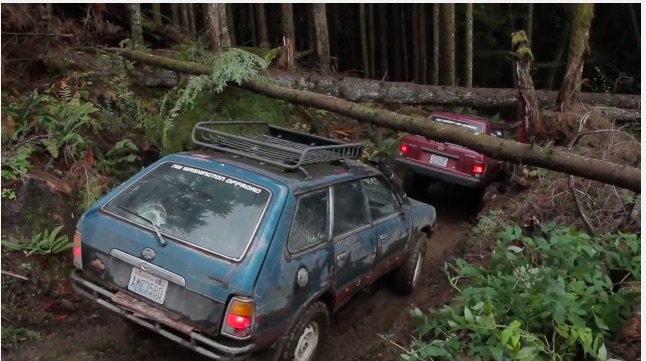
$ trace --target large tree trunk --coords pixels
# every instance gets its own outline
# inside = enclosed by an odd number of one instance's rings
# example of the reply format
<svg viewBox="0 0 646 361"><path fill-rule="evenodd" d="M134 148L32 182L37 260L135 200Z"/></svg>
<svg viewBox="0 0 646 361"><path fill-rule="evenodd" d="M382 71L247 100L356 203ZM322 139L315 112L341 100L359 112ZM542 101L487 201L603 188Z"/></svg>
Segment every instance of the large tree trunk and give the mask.
<svg viewBox="0 0 646 361"><path fill-rule="evenodd" d="M419 30L420 32L419 37L420 69L420 84L428 84L428 76L427 53L427 38L426 15L425 3L419 3Z"/></svg>
<svg viewBox="0 0 646 361"><path fill-rule="evenodd" d="M473 81L473 4L467 2L465 12L465 37L466 53L465 76L465 84L467 88L471 88Z"/></svg>
<svg viewBox="0 0 646 361"><path fill-rule="evenodd" d="M526 30L527 38L529 42L531 47L532 38L533 26L533 13L534 7L533 9L534 4L529 2L528 7L528 11L526 25Z"/></svg>
<svg viewBox="0 0 646 361"><path fill-rule="evenodd" d="M368 17L368 32L370 35L370 74L370 78L375 78L376 71L375 54L376 49L375 48L375 40L374 17L374 4L370 2L369 6Z"/></svg>
<svg viewBox="0 0 646 361"><path fill-rule="evenodd" d="M377 80L333 75L321 75L313 73L288 72L271 70L269 74L274 82L281 86L335 96L358 102L375 102L384 103L489 108L509 107L518 105L518 90L507 88L472 88L423 85L405 82L386 82ZM641 99L640 95L632 95L601 93L581 93L579 97L580 102L597 106L618 107L604 109L606 116L623 120L632 120L641 119L639 110ZM558 91L535 90L540 107L553 107ZM146 86L173 87L177 85L176 80L164 77L146 79Z"/></svg>
<svg viewBox="0 0 646 361"><path fill-rule="evenodd" d="M282 11L283 43L283 48L280 63L281 67L287 70L291 70L294 66L295 40L295 36L293 14L293 7L291 3L282 3Z"/></svg>
<svg viewBox="0 0 646 361"><path fill-rule="evenodd" d="M192 38L196 38L197 33L196 28L196 21L194 7L195 6L193 3L189 3L185 5L187 6L188 24L189 32Z"/></svg>
<svg viewBox="0 0 646 361"><path fill-rule="evenodd" d="M380 42L380 59L382 72L379 78L384 79L387 77L389 68L388 49L388 24L386 16L388 9L387 10L388 5L384 3L380 3L378 6L378 26L380 30Z"/></svg>
<svg viewBox="0 0 646 361"><path fill-rule="evenodd" d="M175 3L171 3L172 19L173 25L177 27L181 27L180 17L179 12L179 4Z"/></svg>
<svg viewBox="0 0 646 361"><path fill-rule="evenodd" d="M258 22L259 38L260 43L262 48L263 46L270 47L269 42L268 32L265 13L264 4L262 3L255 3L256 11L256 18Z"/></svg>
<svg viewBox="0 0 646 361"><path fill-rule="evenodd" d="M433 72L433 78L432 85L439 85L439 71L440 67L439 63L440 47L440 3L434 3L433 6Z"/></svg>
<svg viewBox="0 0 646 361"><path fill-rule="evenodd" d="M571 107L575 100L578 92L580 92L584 59L583 58L584 54L588 48L589 33L594 13L594 3L583 3L579 4L573 4L574 12L570 42L570 50L568 60L568 66L556 103L556 111Z"/></svg>
<svg viewBox="0 0 646 361"><path fill-rule="evenodd" d="M274 98L306 106L318 108L349 117L361 122L419 135L464 146L493 158L514 163L540 167L613 185L640 193L641 187L641 178L639 169L610 162L586 157L562 151L555 148L545 148L534 145L526 144L474 132L462 127L434 122L422 117L403 115L373 107L367 107L341 99L309 92L285 88L260 79L243 82L240 87ZM195 75L209 75L213 68L203 64L185 62L153 55L130 49L110 48L108 50L135 61L179 72Z"/></svg>
<svg viewBox="0 0 646 361"><path fill-rule="evenodd" d="M219 19L218 4L214 3L203 3L204 17L205 23L209 33L208 40L209 38L209 49L215 52L220 49L220 28Z"/></svg>
<svg viewBox="0 0 646 361"><path fill-rule="evenodd" d="M359 7L360 33L361 40L362 56L364 74L364 78L368 78L370 73L369 61L368 54L368 42L366 29L366 25L365 4L360 2Z"/></svg>
<svg viewBox="0 0 646 361"><path fill-rule="evenodd" d="M220 28L220 47L231 47L231 43L230 32L228 28L227 20L226 7L224 3L219 3L215 5L217 5L218 15L218 21Z"/></svg>
<svg viewBox="0 0 646 361"><path fill-rule="evenodd" d="M393 72L393 79L400 81L403 79L402 74L402 53L399 32L401 28L399 12L401 4L395 4L389 4L390 8L390 16L389 23L391 27L389 43L391 44L390 49L390 56L393 61L392 74Z"/></svg>
<svg viewBox="0 0 646 361"><path fill-rule="evenodd" d="M249 4L249 13L251 29L251 40L252 38L251 45L252 47L256 47L257 45L256 24L255 15L254 4Z"/></svg>
<svg viewBox="0 0 646 361"><path fill-rule="evenodd" d="M441 6L441 42L441 52L443 55L444 63L442 66L442 76L440 76L441 85L456 86L455 39L455 4L451 3L443 3Z"/></svg>
<svg viewBox="0 0 646 361"><path fill-rule="evenodd" d="M235 46L237 43L235 28L234 14L232 4L230 3L226 3L225 5L226 17L227 17L226 22L228 30L231 46Z"/></svg>
<svg viewBox="0 0 646 361"><path fill-rule="evenodd" d="M161 4L159 3L152 3L152 9L153 21L155 25L160 26L163 24L162 19L161 8Z"/></svg>
<svg viewBox="0 0 646 361"><path fill-rule="evenodd" d="M403 58L404 74L404 81L410 81L409 66L408 50L407 41L407 33L406 28L407 30L406 11L406 4L403 4L401 8L401 26L402 38L401 40L403 52L402 54Z"/></svg>
<svg viewBox="0 0 646 361"><path fill-rule="evenodd" d="M144 43L143 37L142 22L142 18L141 14L140 3L133 3L129 5L129 11L131 30L131 39L133 48L143 47Z"/></svg>
<svg viewBox="0 0 646 361"><path fill-rule="evenodd" d="M414 3L412 12L412 28L413 50L413 82L420 84L420 52L419 41L420 37L419 18L418 14L419 12L419 4Z"/></svg>
<svg viewBox="0 0 646 361"><path fill-rule="evenodd" d="M330 54L328 32L325 3L312 3L311 7L314 23L316 46L315 48L319 63L326 72L330 70Z"/></svg>
<svg viewBox="0 0 646 361"><path fill-rule="evenodd" d="M512 34L512 47L514 51L515 59L515 71L517 76L519 97L519 110L518 119L522 122L522 126L518 128L517 137L517 141L525 143L528 137L535 135L541 130L538 101L536 97L533 81L530 73L530 69L533 57L525 31L520 31Z"/></svg>
<svg viewBox="0 0 646 361"><path fill-rule="evenodd" d="M184 3L180 3L180 12L182 24L182 26L187 33L190 33L190 29L188 11L188 4Z"/></svg>

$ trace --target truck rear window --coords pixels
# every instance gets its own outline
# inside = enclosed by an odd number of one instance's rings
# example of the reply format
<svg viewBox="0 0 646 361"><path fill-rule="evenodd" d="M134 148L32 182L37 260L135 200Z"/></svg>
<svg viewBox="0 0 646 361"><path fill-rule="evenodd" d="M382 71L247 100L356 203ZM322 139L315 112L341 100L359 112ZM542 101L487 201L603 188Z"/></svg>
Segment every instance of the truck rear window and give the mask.
<svg viewBox="0 0 646 361"><path fill-rule="evenodd" d="M430 119L438 122L460 126L482 133L484 131L483 129L483 125L479 124L470 123L454 119L450 119L442 117L436 116L431 116Z"/></svg>
<svg viewBox="0 0 646 361"><path fill-rule="evenodd" d="M233 259L240 259L248 246L263 215L271 195L268 190L247 182L221 174L181 164L168 162L155 168L108 202L104 208L108 212L152 230L152 225L144 219L132 213L136 213L155 222L162 234Z"/></svg>

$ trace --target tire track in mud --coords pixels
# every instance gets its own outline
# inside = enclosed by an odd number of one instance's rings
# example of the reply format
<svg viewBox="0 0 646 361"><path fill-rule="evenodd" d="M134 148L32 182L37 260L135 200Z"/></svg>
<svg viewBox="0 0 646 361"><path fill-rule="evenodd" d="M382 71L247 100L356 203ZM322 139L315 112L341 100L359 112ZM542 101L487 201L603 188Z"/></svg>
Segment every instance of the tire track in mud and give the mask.
<svg viewBox="0 0 646 361"><path fill-rule="evenodd" d="M407 297L399 295L390 290L385 279L380 280L374 285L354 298L332 318L330 336L320 361L355 360L383 360L390 361L399 359L396 347L380 335L394 335L393 340L407 347L410 335L409 312L413 305L424 311L449 301L452 296L452 290L442 270L443 265L455 252L476 213L468 199L460 199L460 193L437 187L432 187L424 201L435 206L438 214L437 227L428 246L420 285L412 295ZM160 336L138 337L113 313L87 302L82 302L66 321L58 325L44 339L26 344L14 352L4 353L3 358L12 361L54 360L59 361L177 361L189 357L194 361L205 361L209 359L166 340Z"/></svg>

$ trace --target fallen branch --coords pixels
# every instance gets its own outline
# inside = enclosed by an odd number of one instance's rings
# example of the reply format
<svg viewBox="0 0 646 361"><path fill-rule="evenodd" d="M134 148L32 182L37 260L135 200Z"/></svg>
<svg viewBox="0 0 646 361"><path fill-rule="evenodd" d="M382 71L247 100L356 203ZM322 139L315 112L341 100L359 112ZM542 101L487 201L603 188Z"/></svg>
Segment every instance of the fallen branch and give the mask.
<svg viewBox="0 0 646 361"><path fill-rule="evenodd" d="M498 160L534 166L598 181L639 192L641 188L641 178L639 169L602 160L585 157L551 148L545 148L530 144L524 144L479 133L475 133L464 128L452 125L429 122L426 118L399 114L376 108L372 108L341 99L310 92L290 89L271 83L270 79L260 79L243 82L240 87L277 99L333 112L356 120L363 123L372 124L464 146ZM206 65L175 60L129 49L110 48L106 50L126 58L146 64L192 75L209 75L213 69Z"/></svg>
<svg viewBox="0 0 646 361"><path fill-rule="evenodd" d="M20 279L25 281L29 281L29 279L27 277L20 275L17 274L9 271L1 270L0 269L0 273L4 275L6 275Z"/></svg>

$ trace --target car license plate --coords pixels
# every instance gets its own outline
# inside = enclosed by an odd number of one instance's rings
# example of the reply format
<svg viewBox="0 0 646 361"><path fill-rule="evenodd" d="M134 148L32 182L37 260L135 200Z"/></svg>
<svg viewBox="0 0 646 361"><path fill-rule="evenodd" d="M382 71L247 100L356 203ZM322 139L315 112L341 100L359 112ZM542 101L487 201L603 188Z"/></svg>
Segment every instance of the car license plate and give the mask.
<svg viewBox="0 0 646 361"><path fill-rule="evenodd" d="M157 303L162 304L164 303L165 296L168 286L168 281L137 268L133 268L128 286L128 290L145 297Z"/></svg>
<svg viewBox="0 0 646 361"><path fill-rule="evenodd" d="M448 158L446 157L441 156L433 154L431 154L430 161L431 164L440 165L438 166L446 167L446 166L448 162Z"/></svg>

